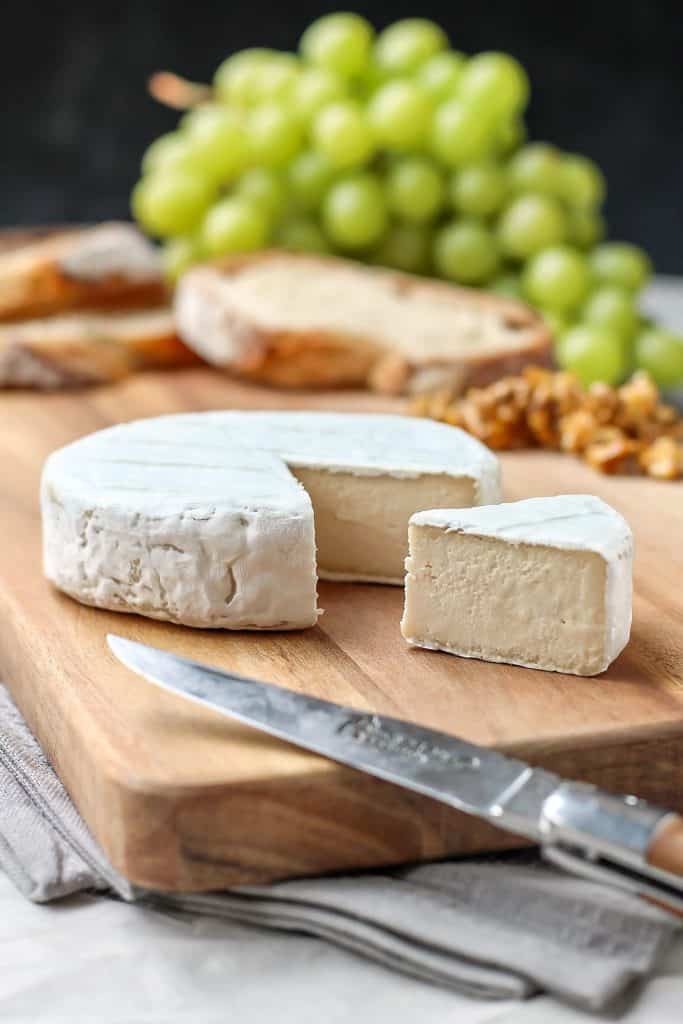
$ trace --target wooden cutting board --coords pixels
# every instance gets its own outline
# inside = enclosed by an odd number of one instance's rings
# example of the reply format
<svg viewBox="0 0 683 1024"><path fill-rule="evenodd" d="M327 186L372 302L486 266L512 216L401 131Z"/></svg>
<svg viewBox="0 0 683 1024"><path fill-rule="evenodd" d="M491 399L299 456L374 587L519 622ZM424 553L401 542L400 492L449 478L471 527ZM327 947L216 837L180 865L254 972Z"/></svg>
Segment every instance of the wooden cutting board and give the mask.
<svg viewBox="0 0 683 1024"><path fill-rule="evenodd" d="M406 647L398 630L403 595L399 587L322 583L319 596L325 612L317 628L297 633L240 633L197 631L83 607L51 589L41 576L38 483L42 461L52 449L97 428L139 416L211 408L293 407L374 410L390 409L392 403L362 394L289 395L232 383L207 369L143 375L113 387L59 395L0 394L0 673L61 776L75 802L116 868L135 882L157 888L199 890L289 876L410 861L511 845L515 839L430 801L301 752L165 694L128 672L109 654L104 637L109 630L246 674L363 708L401 716L521 755L532 761L618 791L631 791L683 811L683 485L601 477L571 457L538 452L504 455L504 492L509 499L562 492L592 492L612 503L633 524L637 551L633 638L627 650L603 677L585 679L479 662Z"/></svg>

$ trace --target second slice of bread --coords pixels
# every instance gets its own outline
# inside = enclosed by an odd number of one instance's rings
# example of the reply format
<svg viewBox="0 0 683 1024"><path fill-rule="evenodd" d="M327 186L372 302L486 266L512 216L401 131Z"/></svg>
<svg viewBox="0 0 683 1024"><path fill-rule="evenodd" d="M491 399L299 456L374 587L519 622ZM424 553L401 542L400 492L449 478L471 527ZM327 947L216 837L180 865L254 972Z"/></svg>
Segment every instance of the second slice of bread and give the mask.
<svg viewBox="0 0 683 1024"><path fill-rule="evenodd" d="M52 389L113 381L135 370L147 368L186 365L199 360L178 338L171 310L166 307L132 312L99 314L82 312L42 319L0 324L0 387L23 387Z"/></svg>

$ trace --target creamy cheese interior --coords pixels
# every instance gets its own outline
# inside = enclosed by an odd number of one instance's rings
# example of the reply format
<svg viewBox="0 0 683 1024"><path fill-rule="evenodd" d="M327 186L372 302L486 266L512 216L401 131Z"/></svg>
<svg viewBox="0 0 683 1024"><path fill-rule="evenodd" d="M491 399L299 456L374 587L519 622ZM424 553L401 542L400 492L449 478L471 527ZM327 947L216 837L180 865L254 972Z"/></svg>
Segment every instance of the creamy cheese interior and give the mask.
<svg viewBox="0 0 683 1024"><path fill-rule="evenodd" d="M473 478L432 474L413 477L401 477L385 475L365 475L311 468L290 468L303 485L313 504L319 575L324 578L371 578L399 583L404 579L404 565L408 547L407 524L413 513L426 507L463 507L475 504L477 499L476 484Z"/></svg>
<svg viewBox="0 0 683 1024"><path fill-rule="evenodd" d="M403 636L420 645L444 649L463 656L521 664L538 668L589 675L605 670L607 660L607 562L597 552L586 550L570 550L539 544L513 543L500 539L448 531L432 526L411 524L405 611L402 627Z"/></svg>
<svg viewBox="0 0 683 1024"><path fill-rule="evenodd" d="M233 276L226 276L220 285L232 308L240 311L246 319L262 327L277 330L319 330L327 333L341 332L371 339L377 344L397 349L414 359L447 357L475 349L478 355L500 353L501 347L516 348L519 343L517 334L505 321L501 311L471 302L454 304L452 291L434 285L403 287L388 275L361 273L353 266L338 266L317 262L313 268L303 260L290 260L285 257L254 262Z"/></svg>

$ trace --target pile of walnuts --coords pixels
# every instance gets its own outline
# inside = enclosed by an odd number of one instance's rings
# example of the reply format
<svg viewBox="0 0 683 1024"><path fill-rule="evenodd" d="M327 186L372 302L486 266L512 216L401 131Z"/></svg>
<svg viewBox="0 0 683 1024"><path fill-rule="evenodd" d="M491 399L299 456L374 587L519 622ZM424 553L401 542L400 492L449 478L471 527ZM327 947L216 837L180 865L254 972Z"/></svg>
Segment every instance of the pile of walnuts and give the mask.
<svg viewBox="0 0 683 1024"><path fill-rule="evenodd" d="M596 382L586 391L574 375L531 366L520 375L503 378L486 388L471 388L464 397L456 398L444 391L421 395L414 400L411 409L413 415L426 416L463 428L497 451L533 447L561 450L579 455L600 472L611 474L644 474L661 480L674 480L683 477L683 419L674 408L660 402L658 389L647 374L639 372L619 388Z"/></svg>

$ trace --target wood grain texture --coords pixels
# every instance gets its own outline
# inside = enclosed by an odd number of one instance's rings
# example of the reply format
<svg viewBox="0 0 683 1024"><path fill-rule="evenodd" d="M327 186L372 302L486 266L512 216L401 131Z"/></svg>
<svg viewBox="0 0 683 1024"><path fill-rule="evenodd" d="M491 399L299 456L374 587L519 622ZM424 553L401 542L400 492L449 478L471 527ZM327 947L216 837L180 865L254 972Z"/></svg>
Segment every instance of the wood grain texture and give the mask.
<svg viewBox="0 0 683 1024"><path fill-rule="evenodd" d="M42 461L53 448L110 423L167 412L217 408L327 408L383 411L401 407L365 393L287 394L234 383L207 369L139 375L116 386L76 394L0 395L0 672L87 821L117 869L137 883L168 889L205 889L282 877L425 859L513 845L516 839L428 800L296 750L148 686L112 658L103 639L110 630L217 665L359 707L401 716L513 752L563 773L683 809L683 591L680 580L683 527L683 485L601 477L570 456L519 452L503 457L506 498L566 492L595 493L614 505L631 522L636 539L634 627L630 646L604 676L586 679L486 663L406 647L398 630L403 595L399 587L321 583L320 603L326 609L318 627L297 633L238 633L199 631L83 607L50 588L42 577L37 489Z"/></svg>

